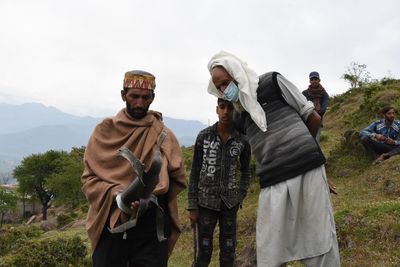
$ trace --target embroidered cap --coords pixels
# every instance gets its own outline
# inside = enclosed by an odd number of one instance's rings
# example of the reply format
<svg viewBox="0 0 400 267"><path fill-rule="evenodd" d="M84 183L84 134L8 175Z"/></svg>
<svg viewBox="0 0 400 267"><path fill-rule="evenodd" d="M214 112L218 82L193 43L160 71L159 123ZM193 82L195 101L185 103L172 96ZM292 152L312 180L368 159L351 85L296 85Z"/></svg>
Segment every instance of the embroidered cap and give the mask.
<svg viewBox="0 0 400 267"><path fill-rule="evenodd" d="M156 86L155 81L155 76L152 74L148 72L139 70L134 70L125 73L123 84L123 88L129 89L133 88L138 89L143 89L154 90Z"/></svg>

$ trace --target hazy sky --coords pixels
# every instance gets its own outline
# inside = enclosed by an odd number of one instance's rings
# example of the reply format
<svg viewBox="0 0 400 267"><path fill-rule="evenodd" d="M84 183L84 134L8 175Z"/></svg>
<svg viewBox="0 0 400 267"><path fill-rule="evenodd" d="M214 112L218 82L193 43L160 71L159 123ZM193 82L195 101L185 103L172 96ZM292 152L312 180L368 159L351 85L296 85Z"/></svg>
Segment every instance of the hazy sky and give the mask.
<svg viewBox="0 0 400 267"><path fill-rule="evenodd" d="M103 1L63 0L0 0L0 102L12 103L39 102L75 115L104 116L114 115L124 105L120 98L123 76L126 71L140 69L152 72L157 78L156 98L151 108L160 111L166 116L183 119L194 119L212 123L217 119L215 113L216 99L206 92L209 76L206 66L212 55L222 50L230 52L245 60L258 74L273 70L278 71L303 90L308 86L308 72L315 70L320 72L322 84L331 95L342 93L349 87L340 77L352 61L366 64L372 78L400 78L400 0L321 0L317 1L295 0L270 1L266 0L196 0L158 0Z"/></svg>

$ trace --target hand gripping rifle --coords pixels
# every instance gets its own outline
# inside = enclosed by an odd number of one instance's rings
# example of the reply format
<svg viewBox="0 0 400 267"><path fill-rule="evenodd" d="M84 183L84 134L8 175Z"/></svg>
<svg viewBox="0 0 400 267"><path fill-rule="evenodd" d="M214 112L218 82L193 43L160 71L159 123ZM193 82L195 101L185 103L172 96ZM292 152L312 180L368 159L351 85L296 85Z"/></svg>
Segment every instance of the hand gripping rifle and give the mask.
<svg viewBox="0 0 400 267"><path fill-rule="evenodd" d="M126 231L131 228L136 226L137 222L143 214L150 206L157 206L156 216L157 234L159 242L165 240L164 233L164 214L163 210L159 205L156 196L152 193L159 181L159 174L162 163L162 158L160 150L160 146L165 137L166 132L162 131L152 157L151 165L148 171L144 171L144 164L138 159L137 159L129 149L125 147L120 148L118 151L120 155L129 161L134 171L137 175L137 178L123 191L117 195L116 200L118 207L124 212L131 215L129 221L113 229L108 229L112 233L120 233L124 232L124 238L126 238ZM139 201L139 207L135 209L130 208L132 202Z"/></svg>

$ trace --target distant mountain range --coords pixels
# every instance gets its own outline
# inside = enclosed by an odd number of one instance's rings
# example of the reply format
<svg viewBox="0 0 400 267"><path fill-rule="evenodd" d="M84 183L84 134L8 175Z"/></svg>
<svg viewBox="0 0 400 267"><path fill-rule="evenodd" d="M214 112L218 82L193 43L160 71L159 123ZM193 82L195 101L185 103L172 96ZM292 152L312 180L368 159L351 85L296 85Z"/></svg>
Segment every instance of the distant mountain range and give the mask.
<svg viewBox="0 0 400 267"><path fill-rule="evenodd" d="M11 172L13 168L19 164L23 157L36 153L42 153L50 149L68 151L73 147L85 146L94 128L104 118L84 117L80 117L65 113L53 107L48 107L38 103L28 103L20 105L15 105L0 103L0 174ZM183 120L164 117L164 123L174 132L182 146L189 146L193 145L198 132L208 126L199 121L193 120Z"/></svg>

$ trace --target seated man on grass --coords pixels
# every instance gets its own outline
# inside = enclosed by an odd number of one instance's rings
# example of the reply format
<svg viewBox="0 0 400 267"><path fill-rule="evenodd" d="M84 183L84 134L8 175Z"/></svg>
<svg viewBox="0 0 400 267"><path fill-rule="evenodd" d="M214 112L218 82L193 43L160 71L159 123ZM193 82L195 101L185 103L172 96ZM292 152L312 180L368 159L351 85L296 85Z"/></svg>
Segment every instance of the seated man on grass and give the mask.
<svg viewBox="0 0 400 267"><path fill-rule="evenodd" d="M361 131L360 134L361 142L365 148L367 152L374 161L375 164L380 163L385 160L396 154L400 154L400 140L398 140L399 135L400 131L400 121L395 119L395 109L391 106L385 106L381 111L383 118L370 124L370 125Z"/></svg>

